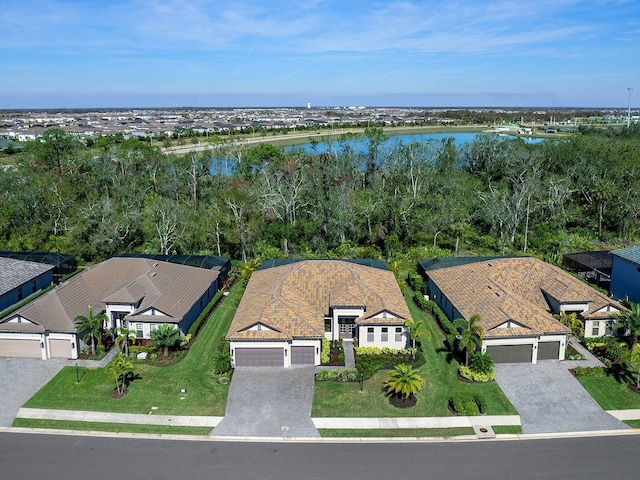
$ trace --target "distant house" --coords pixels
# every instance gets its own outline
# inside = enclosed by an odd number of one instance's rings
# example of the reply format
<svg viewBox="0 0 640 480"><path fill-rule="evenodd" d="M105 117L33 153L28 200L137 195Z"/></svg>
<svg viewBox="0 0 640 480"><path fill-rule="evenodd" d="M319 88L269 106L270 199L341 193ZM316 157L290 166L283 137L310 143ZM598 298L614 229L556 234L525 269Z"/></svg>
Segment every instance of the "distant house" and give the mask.
<svg viewBox="0 0 640 480"><path fill-rule="evenodd" d="M629 300L635 303L640 303L640 245L632 247L610 251L613 257L611 279L611 295L616 299L623 300L621 299Z"/></svg>
<svg viewBox="0 0 640 480"><path fill-rule="evenodd" d="M268 366L287 367L295 365L320 365L321 339L336 340L358 338L359 346L373 346L400 349L407 347L409 331L403 324L410 319L410 314L393 273L387 270L345 261L331 260L305 260L259 270L253 273L233 320L226 338L230 343L231 354L236 367L249 366Z"/></svg>
<svg viewBox="0 0 640 480"><path fill-rule="evenodd" d="M536 362L547 359L563 359L569 330L552 316L561 312L574 313L585 323L585 337L593 337L611 334L615 316L623 307L618 303L558 268L534 258L520 257L516 258L497 258L444 268L426 269L429 297L439 305L449 319L463 318L468 320L474 314L480 315L484 334L482 350L492 355L497 363Z"/></svg>
<svg viewBox="0 0 640 480"><path fill-rule="evenodd" d="M120 326L135 331L137 338L149 338L152 331L160 324L174 324L184 335L217 290L218 272L211 270L141 258L120 258L114 257L80 273L23 307L0 319L0 356L15 356L47 359L52 357L77 358L81 346L82 332L76 332L74 320L78 315L86 315L90 304L95 314L106 313L108 318L105 327L109 332Z"/></svg>
<svg viewBox="0 0 640 480"><path fill-rule="evenodd" d="M51 285L53 281L52 271L54 266L26 261L0 257L0 312L26 299L31 295Z"/></svg>

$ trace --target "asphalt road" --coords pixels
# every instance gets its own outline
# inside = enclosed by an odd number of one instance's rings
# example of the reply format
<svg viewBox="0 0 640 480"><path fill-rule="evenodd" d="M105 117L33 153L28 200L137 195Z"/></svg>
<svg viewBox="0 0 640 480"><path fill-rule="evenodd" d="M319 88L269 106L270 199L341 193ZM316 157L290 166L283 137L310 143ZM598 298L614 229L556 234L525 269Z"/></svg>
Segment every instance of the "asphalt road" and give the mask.
<svg viewBox="0 0 640 480"><path fill-rule="evenodd" d="M123 478L190 479L258 479L297 480L346 478L350 480L407 478L432 480L497 479L517 478L521 480L554 478L587 480L608 478L619 480L638 478L640 435L541 440L453 442L409 444L311 444L289 443L243 443L204 441L184 441L2 433L0 437L0 479L32 479L63 480L85 478L94 480Z"/></svg>

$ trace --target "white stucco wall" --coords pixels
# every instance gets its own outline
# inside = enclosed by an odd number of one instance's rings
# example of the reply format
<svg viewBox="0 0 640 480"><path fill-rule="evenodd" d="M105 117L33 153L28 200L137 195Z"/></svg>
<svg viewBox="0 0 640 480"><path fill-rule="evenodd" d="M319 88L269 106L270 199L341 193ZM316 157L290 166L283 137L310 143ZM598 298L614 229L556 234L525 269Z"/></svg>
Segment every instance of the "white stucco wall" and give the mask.
<svg viewBox="0 0 640 480"><path fill-rule="evenodd" d="M404 326L388 325L362 325L358 327L358 345L362 347L372 347L400 349L408 348L409 342L409 328ZM400 340L396 340L396 328L401 329ZM383 341L383 328L387 328L387 340ZM372 340L368 329L373 329Z"/></svg>

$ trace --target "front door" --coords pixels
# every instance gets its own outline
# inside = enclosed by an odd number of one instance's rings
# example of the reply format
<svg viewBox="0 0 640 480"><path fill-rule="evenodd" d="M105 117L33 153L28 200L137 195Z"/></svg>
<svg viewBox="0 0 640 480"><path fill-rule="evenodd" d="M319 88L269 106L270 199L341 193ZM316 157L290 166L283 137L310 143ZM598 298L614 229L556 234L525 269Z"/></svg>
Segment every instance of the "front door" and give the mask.
<svg viewBox="0 0 640 480"><path fill-rule="evenodd" d="M356 316L338 316L339 332L339 339L348 338L352 338L356 326L355 324Z"/></svg>

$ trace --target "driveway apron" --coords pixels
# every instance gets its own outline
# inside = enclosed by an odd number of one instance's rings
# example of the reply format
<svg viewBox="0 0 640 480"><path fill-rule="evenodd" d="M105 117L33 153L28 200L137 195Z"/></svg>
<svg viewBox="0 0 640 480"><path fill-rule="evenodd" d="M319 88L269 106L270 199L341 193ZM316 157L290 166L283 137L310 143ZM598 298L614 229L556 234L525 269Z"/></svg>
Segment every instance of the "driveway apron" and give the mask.
<svg viewBox="0 0 640 480"><path fill-rule="evenodd" d="M496 381L520 414L523 432L527 434L629 429L629 427L604 411L567 369L574 366L573 363L549 360L542 361L535 365L529 364L496 364L495 369Z"/></svg>
<svg viewBox="0 0 640 480"><path fill-rule="evenodd" d="M267 368L255 368L244 367L235 369L230 386L225 417L212 432L212 436L290 437L320 437L311 420L311 409L313 400L315 367Z"/></svg>
<svg viewBox="0 0 640 480"><path fill-rule="evenodd" d="M8 358L0 357L0 427L7 427L11 426L18 411L22 405L51 379L55 376L62 367L68 363L66 359L54 359L44 360L29 358Z"/></svg>

